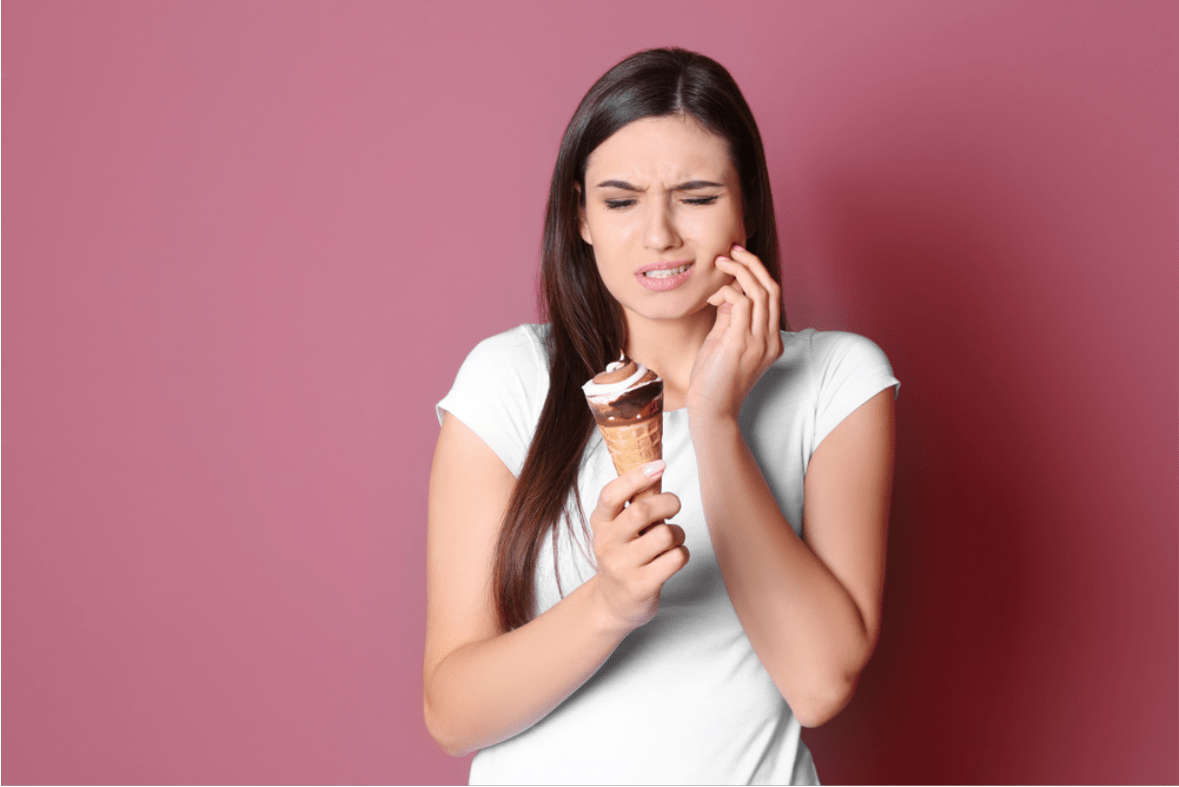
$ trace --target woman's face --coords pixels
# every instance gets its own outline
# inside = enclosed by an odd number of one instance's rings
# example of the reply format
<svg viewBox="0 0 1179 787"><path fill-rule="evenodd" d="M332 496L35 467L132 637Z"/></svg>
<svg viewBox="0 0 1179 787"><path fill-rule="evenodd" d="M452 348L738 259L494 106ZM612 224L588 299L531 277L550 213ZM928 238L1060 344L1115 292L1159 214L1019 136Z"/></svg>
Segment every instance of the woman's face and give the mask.
<svg viewBox="0 0 1179 787"><path fill-rule="evenodd" d="M686 116L643 118L620 129L593 151L587 160L585 206L581 215L581 236L593 249L599 273L608 290L623 307L630 322L637 316L648 319L676 319L704 310L707 298L733 279L713 266L717 255L727 255L732 243L746 243L740 182L726 142Z"/></svg>

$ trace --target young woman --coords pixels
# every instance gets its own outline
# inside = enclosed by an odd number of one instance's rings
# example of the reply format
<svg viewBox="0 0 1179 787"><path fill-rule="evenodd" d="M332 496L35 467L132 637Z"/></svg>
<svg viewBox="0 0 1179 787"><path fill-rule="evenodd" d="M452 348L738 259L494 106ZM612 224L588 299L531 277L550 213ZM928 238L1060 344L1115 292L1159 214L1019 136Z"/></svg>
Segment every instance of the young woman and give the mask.
<svg viewBox="0 0 1179 787"><path fill-rule="evenodd" d="M790 332L780 305L779 251L769 180L758 129L737 85L719 63L680 49L639 52L608 71L585 96L564 134L554 172L545 223L542 275L548 324L520 326L477 345L437 409L442 424L430 482L427 628L424 675L426 725L447 753L479 751L471 768L471 783L817 783L817 776L799 727L822 724L845 706L878 638L893 458L894 378L886 356L871 341L847 332ZM617 477L580 387L623 353L664 378L664 459ZM627 506L626 501L661 478L664 491Z"/></svg>

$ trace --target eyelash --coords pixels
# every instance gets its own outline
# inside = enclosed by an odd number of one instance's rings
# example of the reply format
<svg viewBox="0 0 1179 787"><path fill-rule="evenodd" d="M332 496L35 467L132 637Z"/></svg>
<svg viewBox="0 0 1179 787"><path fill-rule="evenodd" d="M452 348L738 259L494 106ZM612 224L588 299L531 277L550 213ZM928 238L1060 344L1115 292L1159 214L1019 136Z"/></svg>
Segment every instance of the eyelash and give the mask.
<svg viewBox="0 0 1179 787"><path fill-rule="evenodd" d="M720 196L708 196L710 197L688 198L683 200L684 204L699 206L711 205L717 201ZM620 209L631 206L635 203L635 199L612 199L604 201L608 209Z"/></svg>

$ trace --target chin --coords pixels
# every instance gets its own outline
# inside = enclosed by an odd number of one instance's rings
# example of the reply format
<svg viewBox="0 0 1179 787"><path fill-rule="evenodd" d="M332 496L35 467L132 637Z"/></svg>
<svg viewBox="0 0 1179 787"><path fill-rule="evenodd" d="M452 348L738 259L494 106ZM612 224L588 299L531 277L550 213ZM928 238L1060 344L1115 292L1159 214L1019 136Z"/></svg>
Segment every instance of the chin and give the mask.
<svg viewBox="0 0 1179 787"><path fill-rule="evenodd" d="M651 304L644 304L638 308L625 307L627 311L642 318L650 320L676 320L690 317L711 308L704 298L690 302Z"/></svg>

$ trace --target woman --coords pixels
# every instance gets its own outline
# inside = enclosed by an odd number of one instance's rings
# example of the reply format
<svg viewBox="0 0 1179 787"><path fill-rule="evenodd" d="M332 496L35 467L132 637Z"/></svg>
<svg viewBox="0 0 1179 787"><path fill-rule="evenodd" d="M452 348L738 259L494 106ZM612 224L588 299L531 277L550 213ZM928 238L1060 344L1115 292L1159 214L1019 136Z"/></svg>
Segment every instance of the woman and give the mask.
<svg viewBox="0 0 1179 787"><path fill-rule="evenodd" d="M549 324L524 326L484 341L468 357L438 411L442 424L430 482L425 714L430 733L452 755L482 749L472 763L471 783L817 783L799 727L823 724L846 704L878 638L892 465L894 377L883 353L870 341L848 333L790 332L780 306L778 243L764 154L755 122L736 84L717 62L682 49L642 51L612 68L586 95L565 132L554 172L546 217L542 272ZM664 378L664 460L616 476L580 386L624 353ZM627 506L624 502L659 479L665 491Z"/></svg>

